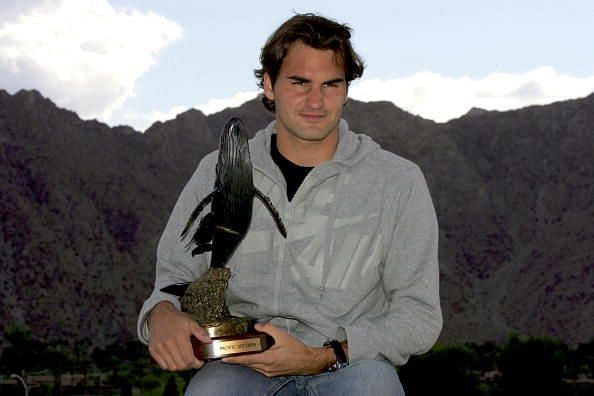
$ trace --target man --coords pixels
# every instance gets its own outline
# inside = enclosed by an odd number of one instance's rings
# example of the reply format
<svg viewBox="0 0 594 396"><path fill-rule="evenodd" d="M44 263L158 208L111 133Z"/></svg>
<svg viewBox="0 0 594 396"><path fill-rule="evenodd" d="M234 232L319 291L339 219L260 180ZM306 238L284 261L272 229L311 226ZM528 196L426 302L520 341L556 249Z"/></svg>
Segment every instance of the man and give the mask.
<svg viewBox="0 0 594 396"><path fill-rule="evenodd" d="M429 350L443 326L438 294L437 225L434 210L423 175L416 165L382 149L367 136L352 133L341 116L350 82L363 74L363 63L350 46L350 28L319 16L308 14L291 17L268 40L260 56L262 68L255 72L264 93L263 103L277 119L250 141L255 186L269 196L284 220L288 233L286 240L279 234L273 221L259 200L254 200L254 211L249 232L227 265L232 273L226 297L232 315L254 317L260 321L256 328L274 337L275 345L263 353L226 358L205 364L194 357L190 344L190 335L209 343L205 330L179 311L178 300L158 290L170 284L197 279L208 267L207 255L191 256L179 236L194 206L214 188L216 153L204 157L180 196L158 246L155 290L144 305L139 320L139 335L160 367L169 370L199 369L187 389L187 394L404 394L393 365L403 365L411 355Z"/></svg>

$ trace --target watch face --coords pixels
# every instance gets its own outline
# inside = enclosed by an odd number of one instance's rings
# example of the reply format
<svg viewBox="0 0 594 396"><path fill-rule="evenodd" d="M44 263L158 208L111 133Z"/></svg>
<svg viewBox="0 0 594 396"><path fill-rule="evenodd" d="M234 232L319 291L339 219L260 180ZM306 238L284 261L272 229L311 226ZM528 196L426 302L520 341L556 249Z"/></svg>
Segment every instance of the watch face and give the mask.
<svg viewBox="0 0 594 396"><path fill-rule="evenodd" d="M328 371L332 372L340 370L348 366L349 365L348 362L337 362L330 366L328 370Z"/></svg>

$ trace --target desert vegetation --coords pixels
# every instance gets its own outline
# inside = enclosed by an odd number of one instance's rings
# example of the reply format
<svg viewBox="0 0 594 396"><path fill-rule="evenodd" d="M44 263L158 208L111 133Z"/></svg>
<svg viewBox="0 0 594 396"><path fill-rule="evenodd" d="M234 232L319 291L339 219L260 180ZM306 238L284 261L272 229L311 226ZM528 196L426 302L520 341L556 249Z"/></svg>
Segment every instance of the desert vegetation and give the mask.
<svg viewBox="0 0 594 396"><path fill-rule="evenodd" d="M411 396L438 394L445 391L449 394L476 396L525 395L584 396L593 394L594 341L571 348L558 340L512 335L504 345L498 345L494 343L449 345L439 344L426 354L411 358L408 364L398 369L407 394ZM5 329L5 339L0 360L0 395L24 395L22 384L11 378L11 374L18 374L28 383L31 395L177 395L181 393L192 376L192 372L173 373L165 372L150 363L146 346L135 340L114 343L104 348L91 348L90 343L83 341L69 341L47 342L38 339L27 329L13 327Z"/></svg>

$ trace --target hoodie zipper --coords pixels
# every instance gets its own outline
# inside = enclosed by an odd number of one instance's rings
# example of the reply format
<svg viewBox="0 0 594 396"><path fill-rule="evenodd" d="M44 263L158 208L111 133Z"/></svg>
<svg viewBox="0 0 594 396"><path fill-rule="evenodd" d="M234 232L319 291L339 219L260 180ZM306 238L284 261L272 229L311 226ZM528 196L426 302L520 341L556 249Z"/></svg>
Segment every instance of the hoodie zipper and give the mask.
<svg viewBox="0 0 594 396"><path fill-rule="evenodd" d="M282 277L284 256L286 247L286 238L280 237L278 262L276 268L276 276L274 289L273 310L278 316L280 313L280 296ZM287 230L287 238L289 237L290 223L290 219L292 216L287 216L287 212L289 209L290 203L288 204L284 212L283 221Z"/></svg>
<svg viewBox="0 0 594 396"><path fill-rule="evenodd" d="M299 196L304 187L303 187L310 178L313 171L313 168L305 177L295 193L292 200L290 201L286 198L287 194L286 188L284 192L287 203L284 213L283 221L287 230L287 239L283 238L280 239L279 248L279 252L274 291L274 299L273 310L278 316L280 313L280 305L282 276L284 265L284 259L286 251L287 240L289 237L291 223L294 216L295 208L294 204ZM281 188L282 191L282 184L280 184Z"/></svg>

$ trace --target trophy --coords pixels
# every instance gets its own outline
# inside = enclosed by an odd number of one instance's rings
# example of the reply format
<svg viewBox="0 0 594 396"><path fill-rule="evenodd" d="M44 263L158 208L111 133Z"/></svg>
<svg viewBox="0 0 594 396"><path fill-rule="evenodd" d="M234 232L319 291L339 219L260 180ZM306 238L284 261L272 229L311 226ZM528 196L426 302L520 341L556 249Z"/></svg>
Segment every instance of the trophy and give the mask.
<svg viewBox="0 0 594 396"><path fill-rule="evenodd" d="M231 356L262 352L274 345L274 340L269 335L256 331L254 327L256 320L251 318L235 317L230 314L226 301L226 291L231 272L225 266L248 231L252 215L252 205L254 197L258 197L270 211L282 236L286 238L286 231L281 218L269 199L253 185L252 169L246 128L240 118L231 118L225 124L221 132L214 190L201 201L191 214L181 235L182 240L186 238L203 209L210 203L211 211L201 218L187 248L194 246L191 252L192 256L210 251L211 257L209 269L199 278L193 282L170 285L161 289L161 291L179 296L182 310L206 330L213 342L209 344L200 343L196 338L192 337L192 343L195 355L201 360L213 360Z"/></svg>

